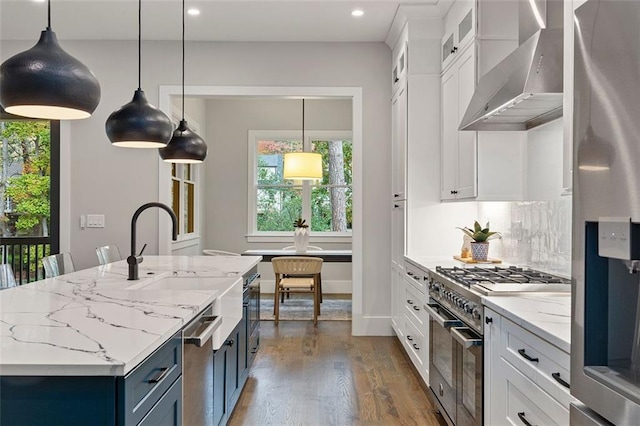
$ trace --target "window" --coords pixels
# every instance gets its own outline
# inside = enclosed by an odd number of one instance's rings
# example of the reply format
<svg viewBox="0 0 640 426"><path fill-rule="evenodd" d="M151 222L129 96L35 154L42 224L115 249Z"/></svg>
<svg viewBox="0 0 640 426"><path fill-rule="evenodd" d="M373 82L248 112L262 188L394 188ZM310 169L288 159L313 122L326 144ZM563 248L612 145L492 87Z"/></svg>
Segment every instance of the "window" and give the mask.
<svg viewBox="0 0 640 426"><path fill-rule="evenodd" d="M197 166L190 164L181 164L171 163L171 174L172 184L171 188L172 204L172 208L178 219L178 235L184 237L195 236L197 228L196 223L196 202L197 180Z"/></svg>
<svg viewBox="0 0 640 426"><path fill-rule="evenodd" d="M306 220L312 232L327 235L350 235L352 220L352 151L351 132L321 131L305 132L305 141L300 140L300 132L251 131L249 139L252 164L249 193L249 233L253 235L282 233L289 235L293 230L293 223L299 216ZM317 182L283 180L284 153L301 151L321 153L323 161L323 179Z"/></svg>
<svg viewBox="0 0 640 426"><path fill-rule="evenodd" d="M41 258L52 253L59 253L59 165L60 125L58 121L40 120L14 116L6 113L0 108L0 197L0 262L10 264L20 284L43 278Z"/></svg>

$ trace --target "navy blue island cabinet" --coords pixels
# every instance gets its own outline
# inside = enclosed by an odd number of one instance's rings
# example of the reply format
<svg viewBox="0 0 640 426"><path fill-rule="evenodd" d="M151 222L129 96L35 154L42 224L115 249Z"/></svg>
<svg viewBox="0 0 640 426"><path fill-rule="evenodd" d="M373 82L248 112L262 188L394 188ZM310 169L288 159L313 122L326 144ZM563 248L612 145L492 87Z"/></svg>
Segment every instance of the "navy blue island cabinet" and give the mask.
<svg viewBox="0 0 640 426"><path fill-rule="evenodd" d="M182 426L182 402L183 398L182 369L183 365L182 332L178 332L124 377L96 376L0 376L0 426L52 426L56 425L73 426L122 426L138 425L151 426ZM249 375L249 370L258 349L259 341L259 322L251 319L249 291L245 289L243 300L243 317L221 348L213 352L213 413L210 425L225 425L233 411ZM187 399L189 390L185 391Z"/></svg>
<svg viewBox="0 0 640 426"><path fill-rule="evenodd" d="M0 425L16 426L59 425L109 425L182 425L182 335L178 332L124 377L110 376L6 376L0 377Z"/></svg>

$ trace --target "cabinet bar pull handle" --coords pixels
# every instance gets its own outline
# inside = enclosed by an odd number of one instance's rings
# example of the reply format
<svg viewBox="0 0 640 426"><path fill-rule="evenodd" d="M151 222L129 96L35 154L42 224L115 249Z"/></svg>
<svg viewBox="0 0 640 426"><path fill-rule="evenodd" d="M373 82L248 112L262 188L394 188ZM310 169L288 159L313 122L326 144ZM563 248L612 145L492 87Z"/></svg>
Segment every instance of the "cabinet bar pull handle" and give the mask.
<svg viewBox="0 0 640 426"><path fill-rule="evenodd" d="M417 311L420 311L420 308L417 306L413 306L413 309Z"/></svg>
<svg viewBox="0 0 640 426"><path fill-rule="evenodd" d="M490 317L485 317L485 323L488 324L492 323L493 321L494 320Z"/></svg>
<svg viewBox="0 0 640 426"><path fill-rule="evenodd" d="M413 305L413 301L409 299L407 299L407 303L411 305Z"/></svg>
<svg viewBox="0 0 640 426"><path fill-rule="evenodd" d="M517 413L519 418L522 422L524 424L527 426L533 426L530 422L529 423L525 417L525 412L519 412Z"/></svg>
<svg viewBox="0 0 640 426"><path fill-rule="evenodd" d="M534 358L532 357L527 354L526 353L525 349L519 349L518 352L522 357L529 361L534 362L539 362L539 360L538 358Z"/></svg>
<svg viewBox="0 0 640 426"><path fill-rule="evenodd" d="M413 338L409 335L406 336L406 337L408 341L413 341Z"/></svg>
<svg viewBox="0 0 640 426"><path fill-rule="evenodd" d="M420 349L418 345L414 343L413 345L412 345L414 349L418 350Z"/></svg>
<svg viewBox="0 0 640 426"><path fill-rule="evenodd" d="M171 369L168 367L163 367L156 376L148 380L148 383L152 384L160 382L168 373Z"/></svg>
<svg viewBox="0 0 640 426"><path fill-rule="evenodd" d="M558 373L552 373L552 377L560 384L565 387L569 389L570 388L570 384L563 380L560 376L560 372L556 372Z"/></svg>
<svg viewBox="0 0 640 426"><path fill-rule="evenodd" d="M193 344L198 347L202 347L211 337L215 331L219 328L222 323L222 316L203 316L200 320L202 324L209 323L205 330L204 329L200 335L185 336L183 340L185 344Z"/></svg>
<svg viewBox="0 0 640 426"><path fill-rule="evenodd" d="M406 275L413 276L414 274L414 273L410 271L406 273L408 274Z"/></svg>

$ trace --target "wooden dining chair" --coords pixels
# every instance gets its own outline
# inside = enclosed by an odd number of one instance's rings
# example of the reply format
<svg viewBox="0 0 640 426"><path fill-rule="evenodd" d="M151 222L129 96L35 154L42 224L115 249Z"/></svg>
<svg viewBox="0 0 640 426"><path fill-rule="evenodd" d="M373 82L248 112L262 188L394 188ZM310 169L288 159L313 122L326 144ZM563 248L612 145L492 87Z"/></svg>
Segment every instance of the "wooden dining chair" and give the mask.
<svg viewBox="0 0 640 426"><path fill-rule="evenodd" d="M274 314L276 326L279 322L280 297L282 292L301 293L308 293L313 294L313 315L314 325L317 325L317 317L320 313L320 289L321 271L323 262L323 258L300 256L286 256L282 257L274 257L271 261L275 275Z"/></svg>

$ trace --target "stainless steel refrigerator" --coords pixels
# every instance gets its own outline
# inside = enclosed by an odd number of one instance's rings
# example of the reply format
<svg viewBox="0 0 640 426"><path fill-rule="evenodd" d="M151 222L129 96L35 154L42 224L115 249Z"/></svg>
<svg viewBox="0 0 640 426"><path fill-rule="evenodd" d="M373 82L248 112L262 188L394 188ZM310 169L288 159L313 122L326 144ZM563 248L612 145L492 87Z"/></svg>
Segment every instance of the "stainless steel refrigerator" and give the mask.
<svg viewBox="0 0 640 426"><path fill-rule="evenodd" d="M575 11L574 168L572 275L574 282L572 302L571 394L582 403L571 405L571 425L640 425L640 206L640 0L589 0Z"/></svg>

